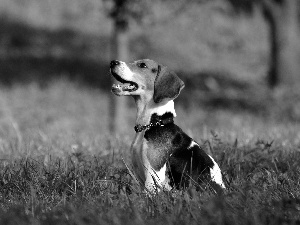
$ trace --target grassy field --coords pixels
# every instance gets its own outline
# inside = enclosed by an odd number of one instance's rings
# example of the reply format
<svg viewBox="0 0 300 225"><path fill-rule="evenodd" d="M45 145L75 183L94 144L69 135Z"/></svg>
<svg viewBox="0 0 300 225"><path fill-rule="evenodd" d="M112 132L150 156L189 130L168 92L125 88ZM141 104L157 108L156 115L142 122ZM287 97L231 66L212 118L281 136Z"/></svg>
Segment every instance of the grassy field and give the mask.
<svg viewBox="0 0 300 225"><path fill-rule="evenodd" d="M131 108L127 134L109 135L107 131L107 93L64 80L59 80L41 88L36 84L16 85L10 88L1 87L0 148L1 153L0 168L0 224L217 224L300 224L300 186L299 182L300 136L299 124L256 115L248 112L234 112L224 109L211 110L194 106L187 110L180 104L176 106L178 115L176 122L202 145L205 150L214 156L221 166L228 189L222 196L218 196L208 190L196 192L194 186L185 191L165 192L151 198L147 197L133 181L123 163L130 165L129 145L134 134L133 126L135 109Z"/></svg>

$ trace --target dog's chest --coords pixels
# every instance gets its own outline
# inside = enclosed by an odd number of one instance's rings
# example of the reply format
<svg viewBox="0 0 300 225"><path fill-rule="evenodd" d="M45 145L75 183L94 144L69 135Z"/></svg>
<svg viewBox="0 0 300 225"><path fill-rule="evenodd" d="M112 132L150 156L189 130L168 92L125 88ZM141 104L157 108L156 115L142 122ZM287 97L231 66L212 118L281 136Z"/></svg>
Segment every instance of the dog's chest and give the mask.
<svg viewBox="0 0 300 225"><path fill-rule="evenodd" d="M147 158L152 168L156 170L160 170L165 164L171 155L179 149L187 148L190 142L190 138L185 135L179 127L172 123L173 124L168 124L164 126L154 127L146 131L144 137L144 142L147 143Z"/></svg>
<svg viewBox="0 0 300 225"><path fill-rule="evenodd" d="M136 174L139 180L143 183L146 181L148 176L154 171L158 174L162 169L166 167L166 164L172 154L178 151L183 149L187 149L191 142L191 138L190 138L177 126L173 123L162 126L153 127L145 131L138 133L135 138L131 147L132 153L132 162L135 174ZM164 180L164 177L159 180Z"/></svg>
<svg viewBox="0 0 300 225"><path fill-rule="evenodd" d="M152 128L146 131L141 132L137 134L133 142L131 147L132 155L132 162L135 172L141 181L145 181L147 171L159 171L166 163L169 157L172 153L176 145L176 139L178 139L176 130L173 129L173 125L167 125L162 127Z"/></svg>

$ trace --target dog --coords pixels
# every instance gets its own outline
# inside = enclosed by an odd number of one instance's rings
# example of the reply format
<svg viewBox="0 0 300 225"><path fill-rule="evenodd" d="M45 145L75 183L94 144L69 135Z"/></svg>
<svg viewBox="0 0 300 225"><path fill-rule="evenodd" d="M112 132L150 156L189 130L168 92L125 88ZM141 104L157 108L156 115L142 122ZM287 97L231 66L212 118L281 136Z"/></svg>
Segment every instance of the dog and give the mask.
<svg viewBox="0 0 300 225"><path fill-rule="evenodd" d="M176 114L173 100L178 97L181 91L185 86L182 80L173 72L166 67L150 59L144 59L130 63L114 60L110 62L110 73L120 84L113 84L112 91L116 96L132 96L135 101L137 109L137 114L135 128L136 134L131 146L132 162L134 175L142 186L151 193L159 191L163 189L167 190L187 188L193 182L200 183L211 186L216 191L225 189L225 185L223 181L221 171L216 161L200 147L198 143L181 130L178 126L174 124L174 118Z"/></svg>

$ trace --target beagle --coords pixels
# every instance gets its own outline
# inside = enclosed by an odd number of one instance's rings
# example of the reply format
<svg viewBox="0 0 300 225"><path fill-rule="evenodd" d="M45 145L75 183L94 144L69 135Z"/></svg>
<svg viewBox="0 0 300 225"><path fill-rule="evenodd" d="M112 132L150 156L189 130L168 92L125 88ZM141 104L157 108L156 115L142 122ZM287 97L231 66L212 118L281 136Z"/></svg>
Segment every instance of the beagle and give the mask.
<svg viewBox="0 0 300 225"><path fill-rule="evenodd" d="M132 160L134 175L143 186L151 193L165 189L167 190L184 188L188 187L191 182L204 183L203 181L209 182L211 187L218 192L225 188L220 168L213 158L209 155L191 138L176 125L174 123L174 118L176 114L173 101L184 87L183 81L173 72L166 67L152 60L144 59L129 63L115 60L110 62L110 73L120 84L112 86L112 91L115 95L120 96L130 95L134 98L137 108L137 115L135 128L136 134L131 146Z"/></svg>

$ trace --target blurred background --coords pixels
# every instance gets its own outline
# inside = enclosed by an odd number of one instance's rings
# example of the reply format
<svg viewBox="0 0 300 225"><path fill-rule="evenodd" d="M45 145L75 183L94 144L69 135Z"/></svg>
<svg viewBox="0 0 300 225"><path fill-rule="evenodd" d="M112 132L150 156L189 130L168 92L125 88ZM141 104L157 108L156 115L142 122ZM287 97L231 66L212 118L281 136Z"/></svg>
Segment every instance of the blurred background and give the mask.
<svg viewBox="0 0 300 225"><path fill-rule="evenodd" d="M263 136L273 140L277 135L293 136L293 144L299 144L300 134L294 131L283 134L278 134L281 124L299 127L300 115L300 5L298 0L157 0L151 1L139 0L0 0L0 97L1 101L0 130L0 148L3 154L7 154L7 150L27 152L34 151L60 151L65 148L75 152L77 148L95 150L111 135L126 134L123 139L129 140L134 133L135 108L131 99L114 97L110 92L112 80L109 74L109 62L113 59L129 61L145 58L153 59L167 66L176 72L187 85L176 101L179 119L178 123L193 136L206 138L210 129L217 129L224 140L231 141L241 138L245 143ZM110 150L116 142L108 144Z"/></svg>

